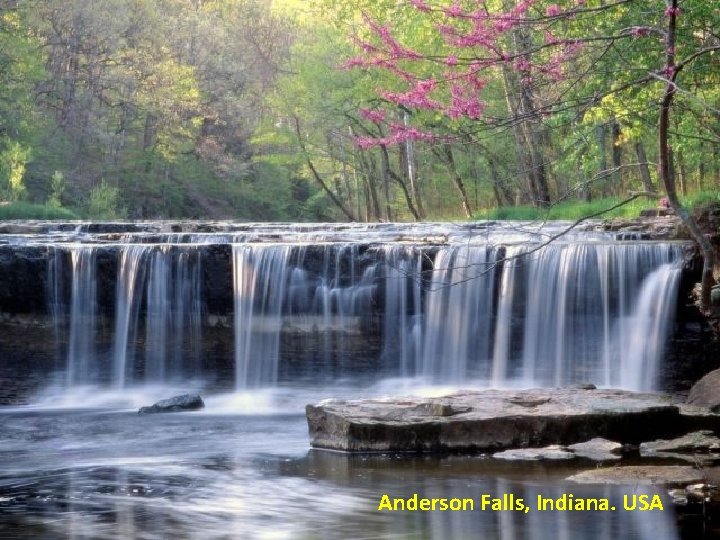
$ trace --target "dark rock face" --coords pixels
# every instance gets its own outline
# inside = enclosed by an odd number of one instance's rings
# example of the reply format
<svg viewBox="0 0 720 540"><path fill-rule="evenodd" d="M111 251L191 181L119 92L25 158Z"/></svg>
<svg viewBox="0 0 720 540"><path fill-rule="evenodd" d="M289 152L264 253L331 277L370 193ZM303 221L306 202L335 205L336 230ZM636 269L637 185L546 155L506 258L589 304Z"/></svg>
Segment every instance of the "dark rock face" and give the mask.
<svg viewBox="0 0 720 540"><path fill-rule="evenodd" d="M198 410L203 409L205 405L200 395L194 394L184 394L168 399L159 401L151 406L139 408L138 414L165 413Z"/></svg>
<svg viewBox="0 0 720 540"><path fill-rule="evenodd" d="M519 392L493 390L465 392L434 399L409 398L404 399L342 401L329 400L306 408L312 447L354 452L398 451L403 452L474 452L573 444L600 437L623 443L637 444L663 436L675 436L682 432L686 421L676 406L663 396L611 390L546 389ZM453 415L438 414L446 410L457 411Z"/></svg>
<svg viewBox="0 0 720 540"><path fill-rule="evenodd" d="M698 406L710 408L714 412L720 411L720 370L716 370L707 374L692 387L688 396L687 403Z"/></svg>

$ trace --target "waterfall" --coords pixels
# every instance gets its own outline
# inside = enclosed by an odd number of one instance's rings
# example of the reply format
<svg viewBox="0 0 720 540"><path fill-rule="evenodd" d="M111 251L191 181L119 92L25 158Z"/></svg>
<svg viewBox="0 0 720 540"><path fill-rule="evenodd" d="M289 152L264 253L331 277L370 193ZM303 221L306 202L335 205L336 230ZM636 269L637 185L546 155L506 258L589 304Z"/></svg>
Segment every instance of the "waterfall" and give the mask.
<svg viewBox="0 0 720 540"><path fill-rule="evenodd" d="M199 345L202 339L202 301L200 283L200 262L197 250L173 249L169 246L159 246L152 254L148 262L147 276L145 348L145 381L150 382L164 382L171 378L179 379L185 376L198 376L200 371L199 361L200 355Z"/></svg>
<svg viewBox="0 0 720 540"><path fill-rule="evenodd" d="M253 225L241 234L165 235L126 234L121 243L103 242L52 246L48 259L48 305L65 360L66 385L109 382L113 387L201 379L223 383L231 372L235 389L271 387L279 383L418 377L429 383L471 384L475 386L554 386L583 382L640 390L655 389L675 310L683 248L682 244L616 241L599 235L574 237L542 246L537 232L525 237L516 229L490 231L462 242L427 236L430 229L420 229L422 241L389 238L390 228L381 228L378 242L365 242L364 236L375 234L372 229L343 230L340 241L312 226L283 231ZM112 295L100 283L112 283Z"/></svg>
<svg viewBox="0 0 720 540"><path fill-rule="evenodd" d="M433 380L457 382L468 376L476 376L486 370L491 360L490 352L491 348L490 337L493 330L493 304L495 292L495 274L497 251L488 246L452 246L441 248L435 257L424 313L423 347L419 373Z"/></svg>
<svg viewBox="0 0 720 540"><path fill-rule="evenodd" d="M236 389L252 388L274 384L277 380L280 332L282 324L282 311L288 279L288 261L291 251L291 246L267 246L233 245L234 278Z"/></svg>
<svg viewBox="0 0 720 540"><path fill-rule="evenodd" d="M422 255L420 251L404 246L383 246L385 292L383 357L386 363L396 358L399 362L400 375L406 377L414 375L416 368L416 359L422 351L422 287L423 283L422 264Z"/></svg>
<svg viewBox="0 0 720 540"><path fill-rule="evenodd" d="M96 251L92 247L82 246L71 248L72 279L70 315L70 323L66 377L68 386L92 382L96 355L95 341L96 329L96 324L98 316L97 299ZM57 259L52 262L57 263Z"/></svg>
<svg viewBox="0 0 720 540"><path fill-rule="evenodd" d="M118 388L124 388L129 374L132 378L132 373L128 374L128 366L133 366L135 348L130 345L137 331L138 315L140 307L142 284L145 267L143 263L149 250L148 246L142 245L131 245L122 250L120 254L117 286L115 324L115 340L113 352L113 364L112 377L113 385Z"/></svg>
<svg viewBox="0 0 720 540"><path fill-rule="evenodd" d="M664 348L669 336L669 328L672 321L681 271L674 264L664 264L648 276L644 281L635 308L627 321L618 321L618 330L620 337L614 342L618 344L618 350L614 353L619 360L619 386L644 390L651 390L655 388L657 375ZM631 332L622 332L622 328L629 328Z"/></svg>

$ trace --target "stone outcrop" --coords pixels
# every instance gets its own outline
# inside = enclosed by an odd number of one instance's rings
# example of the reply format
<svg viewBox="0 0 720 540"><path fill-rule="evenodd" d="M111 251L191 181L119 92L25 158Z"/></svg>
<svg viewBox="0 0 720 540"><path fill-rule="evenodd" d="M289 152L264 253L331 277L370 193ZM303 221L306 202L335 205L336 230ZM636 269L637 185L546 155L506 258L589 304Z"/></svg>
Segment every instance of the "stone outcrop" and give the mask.
<svg viewBox="0 0 720 540"><path fill-rule="evenodd" d="M648 215L642 215L637 218L616 218L604 221L599 224L591 224L587 227L598 231L615 232L622 238L629 240L688 240L690 237L679 218L671 214L656 211Z"/></svg>
<svg viewBox="0 0 720 540"><path fill-rule="evenodd" d="M667 397L614 390L547 389L543 390L511 391L492 390L463 392L439 398L380 399L347 401L329 400L306 408L312 447L354 452L396 451L401 452L477 452L574 444L598 437L633 444L666 436L675 436L687 431L683 426L687 420Z"/></svg>
<svg viewBox="0 0 720 540"><path fill-rule="evenodd" d="M145 414L164 413L190 411L199 410L204 408L204 402L201 396L196 394L184 394L167 399L159 401L153 405L139 408L138 414Z"/></svg>
<svg viewBox="0 0 720 540"><path fill-rule="evenodd" d="M692 387L688 396L687 403L698 406L706 407L710 409L714 412L720 412L720 370L714 370L706 375L701 379Z"/></svg>

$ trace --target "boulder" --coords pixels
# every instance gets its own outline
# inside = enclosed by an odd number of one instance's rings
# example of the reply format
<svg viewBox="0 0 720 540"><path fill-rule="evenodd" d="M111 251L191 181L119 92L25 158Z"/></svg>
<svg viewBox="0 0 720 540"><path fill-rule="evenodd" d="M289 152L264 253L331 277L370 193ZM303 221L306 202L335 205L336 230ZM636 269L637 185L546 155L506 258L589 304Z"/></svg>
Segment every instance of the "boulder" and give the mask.
<svg viewBox="0 0 720 540"><path fill-rule="evenodd" d="M686 484L701 481L703 477L702 471L689 466L622 466L614 467L598 468L586 471L570 476L567 480L583 484L593 484L638 485L661 485Z"/></svg>
<svg viewBox="0 0 720 540"><path fill-rule="evenodd" d="M710 408L709 409L714 412L720 412L720 368L707 374L694 385L691 389L687 399L688 404Z"/></svg>
<svg viewBox="0 0 720 540"><path fill-rule="evenodd" d="M586 390L566 388L519 391L503 390L466 391L439 398L394 398L344 401L328 400L306 408L312 447L354 452L478 452L572 444L599 437L634 444L664 436L675 436L686 431L681 426L683 421L678 408L665 396L616 390Z"/></svg>
<svg viewBox="0 0 720 540"><path fill-rule="evenodd" d="M153 405L139 408L138 414L168 413L173 412L190 411L203 409L205 405L203 400L200 395L194 394L183 394L172 398L159 401Z"/></svg>

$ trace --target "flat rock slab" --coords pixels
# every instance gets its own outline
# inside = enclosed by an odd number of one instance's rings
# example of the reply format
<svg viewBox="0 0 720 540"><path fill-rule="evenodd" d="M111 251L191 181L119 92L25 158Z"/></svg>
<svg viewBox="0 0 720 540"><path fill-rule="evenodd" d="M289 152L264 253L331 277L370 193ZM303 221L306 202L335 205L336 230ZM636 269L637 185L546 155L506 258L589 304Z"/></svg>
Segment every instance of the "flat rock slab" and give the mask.
<svg viewBox="0 0 720 540"><path fill-rule="evenodd" d="M574 452L576 456L597 461L603 461L616 460L621 458L621 453L623 449L623 445L619 443L601 438L595 438L589 441L569 445L568 449Z"/></svg>
<svg viewBox="0 0 720 540"><path fill-rule="evenodd" d="M562 447L558 445L554 445L543 448L534 448L514 449L498 452L493 454L493 458L514 461L559 460L567 460L576 458L574 453L566 450Z"/></svg>
<svg viewBox="0 0 720 540"><path fill-rule="evenodd" d="M628 485L661 485L684 484L701 481L703 477L702 471L689 466L622 466L602 468L585 471L569 477L567 480L583 484L605 484Z"/></svg>
<svg viewBox="0 0 720 540"><path fill-rule="evenodd" d="M344 401L328 400L306 408L312 447L354 452L478 452L572 444L599 437L623 443L637 444L660 437L676 436L681 432L682 416L667 396L615 390L573 389L500 390L465 391L439 398L397 398Z"/></svg>

